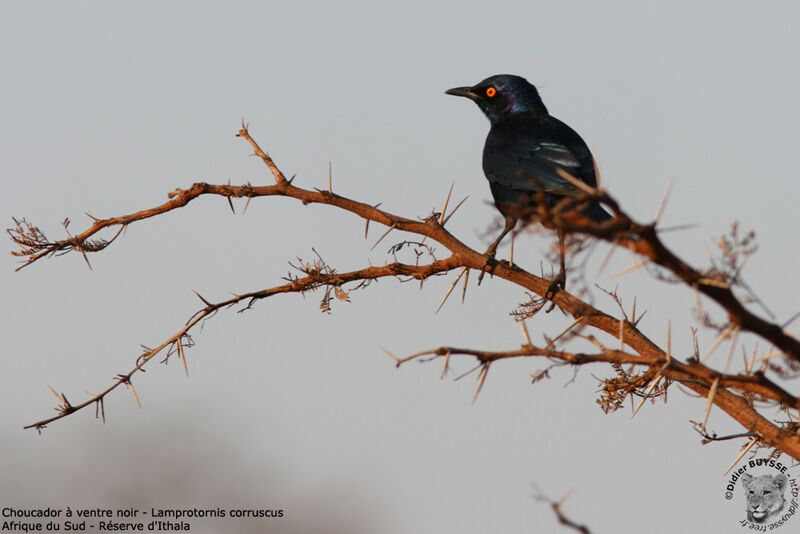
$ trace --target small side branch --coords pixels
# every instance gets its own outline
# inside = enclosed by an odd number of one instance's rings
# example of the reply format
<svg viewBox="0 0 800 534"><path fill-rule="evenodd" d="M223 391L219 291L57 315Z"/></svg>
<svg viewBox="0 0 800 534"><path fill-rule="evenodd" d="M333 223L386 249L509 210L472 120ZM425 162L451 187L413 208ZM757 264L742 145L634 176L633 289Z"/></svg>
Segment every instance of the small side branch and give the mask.
<svg viewBox="0 0 800 534"><path fill-rule="evenodd" d="M584 525L578 524L571 519L564 513L562 508L564 503L569 496L569 493L556 502L548 497L534 485L536 492L533 499L549 504L560 524L564 525L583 534L591 534L589 529Z"/></svg>
<svg viewBox="0 0 800 534"><path fill-rule="evenodd" d="M64 394L60 394L51 389L60 401L60 405L56 409L57 415L23 427L40 430L50 423L63 418L96 403L104 419L103 402L106 396L123 384L131 388L131 377L142 370L154 357L167 349L173 349L180 357L186 371L186 340L190 338L190 331L199 323L212 316L222 309L227 309L241 303L247 310L257 301L279 294L290 293L303 293L324 286L339 288L345 283L389 277L408 276L423 279L454 268L454 259L450 259L419 266L396 263L378 267L370 267L346 273L316 273L300 278L296 278L287 283L267 289L237 295L221 302L213 303L196 293L204 306L193 315L181 329L155 348L143 347L144 352L138 356L135 366L127 373L117 375L114 383L100 393L93 394L88 400L78 404L69 403ZM138 403L138 395L131 389ZM165 362L172 353L168 351Z"/></svg>

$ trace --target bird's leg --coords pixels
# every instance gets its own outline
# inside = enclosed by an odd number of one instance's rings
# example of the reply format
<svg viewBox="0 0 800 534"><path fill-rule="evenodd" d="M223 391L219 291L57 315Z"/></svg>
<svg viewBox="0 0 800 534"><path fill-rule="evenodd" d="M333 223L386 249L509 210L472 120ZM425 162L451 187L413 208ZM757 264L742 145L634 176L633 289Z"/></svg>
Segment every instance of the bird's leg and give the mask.
<svg viewBox="0 0 800 534"><path fill-rule="evenodd" d="M486 258L484 265L478 279L478 286L481 282L485 273L492 270L493 263L495 262L495 255L497 248L504 237L513 229L516 224L516 218L506 214L505 219L505 226L502 232L492 244L488 248L484 255Z"/></svg>
<svg viewBox="0 0 800 534"><path fill-rule="evenodd" d="M565 234L560 228L558 231L559 248L560 270L558 274L551 282L545 294L545 299L551 300L561 289L565 289L566 279L565 256Z"/></svg>
<svg viewBox="0 0 800 534"><path fill-rule="evenodd" d="M494 259L494 256L497 248L504 237L511 231L512 231L516 223L516 219L511 216L505 216L505 225L503 230L493 243L488 248L484 255L486 256L488 260Z"/></svg>

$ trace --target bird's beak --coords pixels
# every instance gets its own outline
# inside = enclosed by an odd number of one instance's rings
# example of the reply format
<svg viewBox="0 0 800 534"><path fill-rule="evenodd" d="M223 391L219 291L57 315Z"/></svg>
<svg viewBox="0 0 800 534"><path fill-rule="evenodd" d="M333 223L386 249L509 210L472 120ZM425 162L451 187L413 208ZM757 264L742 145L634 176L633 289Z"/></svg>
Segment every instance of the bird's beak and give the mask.
<svg viewBox="0 0 800 534"><path fill-rule="evenodd" d="M444 94L466 97L474 101L476 101L480 98L478 94L473 91L471 87L457 87L446 90Z"/></svg>

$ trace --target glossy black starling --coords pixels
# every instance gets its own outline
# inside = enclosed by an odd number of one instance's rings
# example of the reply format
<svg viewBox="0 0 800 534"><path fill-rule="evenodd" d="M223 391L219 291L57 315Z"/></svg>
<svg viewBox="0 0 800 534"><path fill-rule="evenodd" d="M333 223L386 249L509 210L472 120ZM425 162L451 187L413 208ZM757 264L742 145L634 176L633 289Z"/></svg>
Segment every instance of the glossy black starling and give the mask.
<svg viewBox="0 0 800 534"><path fill-rule="evenodd" d="M487 251L487 264L492 261L499 243L514 227L519 219L528 222L536 220L537 203L541 198L551 208L564 198L580 194L581 190L563 177L565 173L595 188L597 184L593 157L585 142L572 128L549 114L535 87L522 77L511 75L494 75L470 87L459 87L447 90L446 94L466 97L474 101L489 119L491 126L483 151L483 168L497 208L505 218L505 228ZM612 217L595 202L582 210L583 215L592 221L601 222ZM563 235L559 232L561 244L561 272L548 293L553 293L565 283L563 248Z"/></svg>

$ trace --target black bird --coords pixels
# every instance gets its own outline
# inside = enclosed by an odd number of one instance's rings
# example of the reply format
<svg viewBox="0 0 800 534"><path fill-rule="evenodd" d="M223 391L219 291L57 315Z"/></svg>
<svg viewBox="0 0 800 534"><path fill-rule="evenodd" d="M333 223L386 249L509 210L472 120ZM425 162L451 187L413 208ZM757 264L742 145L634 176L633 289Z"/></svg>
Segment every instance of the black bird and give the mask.
<svg viewBox="0 0 800 534"><path fill-rule="evenodd" d="M562 199L580 194L582 190L564 177L565 173L593 188L597 187L594 160L585 142L572 128L549 114L536 88L525 79L514 75L494 75L470 87L458 87L447 90L446 94L466 97L474 101L489 119L491 126L483 150L483 168L497 208L505 218L505 228L486 252L487 264L492 263L498 244L514 227L518 221L531 222L536 220L538 202L542 199L548 207L553 207ZM599 204L594 203L581 210L584 216L595 223L613 218ZM563 233L559 231L561 255L561 270L548 291L549 296L565 285Z"/></svg>

